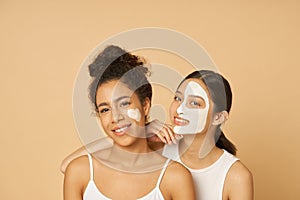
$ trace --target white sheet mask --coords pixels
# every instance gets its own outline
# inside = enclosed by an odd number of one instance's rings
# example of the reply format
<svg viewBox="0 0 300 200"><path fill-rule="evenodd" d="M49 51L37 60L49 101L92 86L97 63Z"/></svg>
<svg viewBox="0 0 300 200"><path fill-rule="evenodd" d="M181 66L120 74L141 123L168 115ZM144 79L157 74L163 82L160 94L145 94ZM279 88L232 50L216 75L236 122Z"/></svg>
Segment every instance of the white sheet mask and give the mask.
<svg viewBox="0 0 300 200"><path fill-rule="evenodd" d="M127 112L128 117L130 117L130 118L135 120L139 122L141 118L141 114L139 110L140 109L135 108L137 109L128 109Z"/></svg>
<svg viewBox="0 0 300 200"><path fill-rule="evenodd" d="M197 83L193 81L189 81L185 89L183 102L180 105L177 109L178 116L190 122L187 125L183 126L175 126L174 128L174 132L178 134L191 134L200 133L205 127L208 113L209 109L209 99L207 94L205 90ZM191 108L187 107L187 101L189 96L192 96L190 95L201 97L205 102L205 108Z"/></svg>

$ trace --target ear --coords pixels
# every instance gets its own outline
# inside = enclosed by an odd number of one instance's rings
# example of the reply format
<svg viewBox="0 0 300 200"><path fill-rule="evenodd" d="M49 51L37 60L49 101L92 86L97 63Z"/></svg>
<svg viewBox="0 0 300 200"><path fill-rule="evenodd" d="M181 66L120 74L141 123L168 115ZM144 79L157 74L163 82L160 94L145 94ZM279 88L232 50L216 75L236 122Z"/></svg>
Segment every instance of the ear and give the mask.
<svg viewBox="0 0 300 200"><path fill-rule="evenodd" d="M151 106L151 102L149 98L147 98L149 97L145 98L143 105L143 107L145 115L146 116L149 114Z"/></svg>
<svg viewBox="0 0 300 200"><path fill-rule="evenodd" d="M229 115L227 111L224 111L220 112L216 114L215 115L213 119L212 125L218 125L222 124L226 121L228 120Z"/></svg>

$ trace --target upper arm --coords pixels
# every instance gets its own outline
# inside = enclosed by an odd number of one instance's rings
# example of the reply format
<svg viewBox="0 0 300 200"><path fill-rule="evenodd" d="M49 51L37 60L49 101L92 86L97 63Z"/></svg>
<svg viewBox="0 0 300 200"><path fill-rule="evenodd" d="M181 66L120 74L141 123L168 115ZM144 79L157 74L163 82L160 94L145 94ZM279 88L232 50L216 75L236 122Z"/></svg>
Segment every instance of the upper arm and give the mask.
<svg viewBox="0 0 300 200"><path fill-rule="evenodd" d="M81 157L74 160L70 163L66 169L65 175L64 178L64 187L63 185L64 193L64 200L82 200L82 198L84 187L86 180L88 180L88 167L88 163L87 158Z"/></svg>
<svg viewBox="0 0 300 200"><path fill-rule="evenodd" d="M225 185L227 189L229 198L231 200L241 200L239 199L248 200L253 200L254 198L253 177L251 172L239 161L235 162L228 172L225 182Z"/></svg>
<svg viewBox="0 0 300 200"><path fill-rule="evenodd" d="M169 194L173 200L177 200L186 199L192 200L196 199L196 197L194 185L192 176L189 170L185 168L185 167L178 163L173 163L169 168L166 179L167 181Z"/></svg>

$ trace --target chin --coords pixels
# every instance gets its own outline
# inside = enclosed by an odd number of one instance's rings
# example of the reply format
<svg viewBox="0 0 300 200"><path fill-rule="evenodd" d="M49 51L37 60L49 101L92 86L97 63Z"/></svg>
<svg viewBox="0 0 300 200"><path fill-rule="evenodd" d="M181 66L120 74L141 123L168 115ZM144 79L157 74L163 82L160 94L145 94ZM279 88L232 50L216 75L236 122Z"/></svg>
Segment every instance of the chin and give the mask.
<svg viewBox="0 0 300 200"><path fill-rule="evenodd" d="M114 143L119 146L122 147L129 147L136 143L136 138L132 137L127 135L127 136L124 137L124 136L121 138L117 138L115 139L114 137Z"/></svg>

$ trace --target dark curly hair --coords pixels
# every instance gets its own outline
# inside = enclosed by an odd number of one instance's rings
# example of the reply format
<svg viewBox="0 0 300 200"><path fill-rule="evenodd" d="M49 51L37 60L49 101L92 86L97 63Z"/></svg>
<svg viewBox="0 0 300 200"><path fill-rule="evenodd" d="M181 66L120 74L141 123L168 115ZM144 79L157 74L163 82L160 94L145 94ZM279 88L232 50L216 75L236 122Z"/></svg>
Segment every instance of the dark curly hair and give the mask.
<svg viewBox="0 0 300 200"><path fill-rule="evenodd" d="M149 69L145 66L146 64L143 58L139 57L128 52L117 46L111 45L104 49L88 67L90 76L92 77L92 81L89 87L89 97L91 101L94 106L95 111L98 112L96 101L96 95L98 87L104 83L114 80L119 80L123 83L127 85L129 89L130 89L136 93L142 105L147 97L148 97L151 103L152 93L152 87L147 78L148 75L150 75Z"/></svg>

